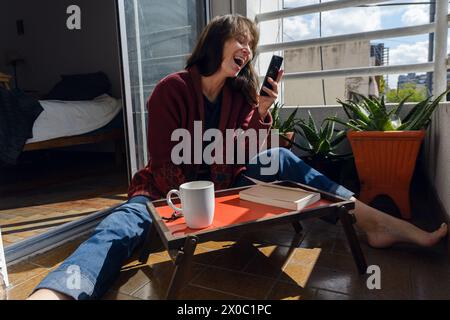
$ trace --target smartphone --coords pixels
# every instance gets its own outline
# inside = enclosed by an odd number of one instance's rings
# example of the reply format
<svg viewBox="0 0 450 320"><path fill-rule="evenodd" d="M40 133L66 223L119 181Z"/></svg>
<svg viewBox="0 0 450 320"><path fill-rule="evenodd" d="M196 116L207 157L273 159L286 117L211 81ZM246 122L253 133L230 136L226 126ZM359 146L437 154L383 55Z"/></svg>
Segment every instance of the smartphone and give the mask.
<svg viewBox="0 0 450 320"><path fill-rule="evenodd" d="M260 95L263 96L268 96L268 94L262 89L265 85L267 88L272 89L272 87L268 80L269 77L276 81L277 77L283 61L283 57L275 55L273 55L270 63L262 86L260 91Z"/></svg>

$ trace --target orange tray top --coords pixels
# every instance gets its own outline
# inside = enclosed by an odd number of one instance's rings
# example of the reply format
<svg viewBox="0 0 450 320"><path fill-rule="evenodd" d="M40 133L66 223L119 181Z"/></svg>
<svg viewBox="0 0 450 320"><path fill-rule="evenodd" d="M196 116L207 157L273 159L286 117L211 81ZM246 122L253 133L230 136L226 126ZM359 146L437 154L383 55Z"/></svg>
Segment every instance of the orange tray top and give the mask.
<svg viewBox="0 0 450 320"><path fill-rule="evenodd" d="M265 205L240 199L238 194L233 194L224 196L216 197L215 202L215 210L214 219L212 225L207 228L201 229L192 229L188 228L183 217L171 222L164 222L173 236L178 237L206 230L212 230L262 219L284 214L293 211L288 209ZM162 217L170 218L174 210L167 205L164 206L156 207L157 213ZM302 211L309 209L322 207L334 203L327 200L322 199L317 202L303 209Z"/></svg>

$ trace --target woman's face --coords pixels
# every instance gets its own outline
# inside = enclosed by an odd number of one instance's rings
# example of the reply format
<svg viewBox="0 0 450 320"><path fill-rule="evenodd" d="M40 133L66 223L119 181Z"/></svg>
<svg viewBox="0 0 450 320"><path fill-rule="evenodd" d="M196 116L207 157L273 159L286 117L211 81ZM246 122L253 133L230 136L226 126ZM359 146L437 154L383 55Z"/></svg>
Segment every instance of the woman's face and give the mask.
<svg viewBox="0 0 450 320"><path fill-rule="evenodd" d="M249 61L251 61L253 57L253 53L251 49L251 38L247 35L241 35L230 39L225 42L223 50L223 54L221 68L221 72L227 77L236 77Z"/></svg>

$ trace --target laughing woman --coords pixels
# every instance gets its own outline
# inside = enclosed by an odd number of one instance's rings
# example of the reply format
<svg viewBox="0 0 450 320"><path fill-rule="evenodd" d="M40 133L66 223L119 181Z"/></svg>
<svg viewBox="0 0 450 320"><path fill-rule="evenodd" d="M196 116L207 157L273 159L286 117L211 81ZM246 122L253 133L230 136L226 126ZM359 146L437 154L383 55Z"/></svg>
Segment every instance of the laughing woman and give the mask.
<svg viewBox="0 0 450 320"><path fill-rule="evenodd" d="M408 223L385 214L355 199L352 192L335 183L307 165L298 157L285 149L272 149L264 152L279 160L279 171L271 176L262 175L260 161L246 166L237 164L174 164L171 159L171 152L176 143L170 138L175 129L182 128L193 134L195 121L202 121L204 130L215 128L224 133L226 129L258 129L269 130L272 121L269 109L277 98L279 84L284 72L279 72L277 79L270 79L271 88L262 88L268 96L259 96L257 79L251 63L255 53L259 36L255 24L246 18L238 15L225 15L213 19L205 28L184 70L166 77L157 85L148 102L148 147L150 158L148 165L134 176L129 189L129 201L117 208L99 224L91 236L66 260L37 286L30 299L99 299L108 289L117 277L122 264L130 257L137 246L141 244L152 222L145 206L146 201L163 198L168 191L187 181L207 179L213 181L217 189L234 187L249 184L242 174L265 181L292 180L356 201L355 215L357 220L357 227L366 232L368 241L371 246L382 248L401 242L412 243L421 246L432 246L447 234L447 227L444 223L439 229L431 233L423 231ZM78 288L66 287L71 274L68 269L75 265L79 267L81 280Z"/></svg>

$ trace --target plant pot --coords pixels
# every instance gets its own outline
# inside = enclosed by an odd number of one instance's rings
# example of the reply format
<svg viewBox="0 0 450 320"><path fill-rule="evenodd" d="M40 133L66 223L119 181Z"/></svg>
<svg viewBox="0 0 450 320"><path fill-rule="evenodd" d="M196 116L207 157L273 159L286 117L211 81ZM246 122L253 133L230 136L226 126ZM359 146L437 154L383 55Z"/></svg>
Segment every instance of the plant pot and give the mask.
<svg viewBox="0 0 450 320"><path fill-rule="evenodd" d="M367 131L363 132L349 131L347 136L352 148L361 188L359 199L368 204L372 201L379 195L387 195L395 202L403 218L408 219L411 217L410 201L409 196L410 184L416 163L417 156L422 142L425 135L425 130L419 131Z"/></svg>
<svg viewBox="0 0 450 320"><path fill-rule="evenodd" d="M282 147L287 149L291 149L292 148L292 144L291 142L286 140L281 137L279 137L278 147ZM283 134L281 134L290 140L292 141L294 138L294 136L295 132L288 132ZM269 135L267 139L267 149L272 148L271 139L271 135Z"/></svg>

